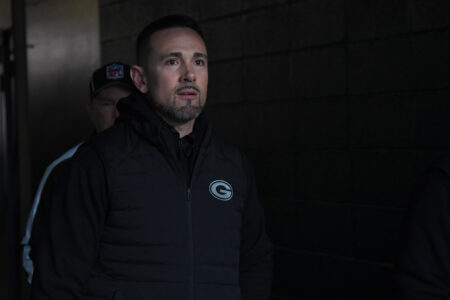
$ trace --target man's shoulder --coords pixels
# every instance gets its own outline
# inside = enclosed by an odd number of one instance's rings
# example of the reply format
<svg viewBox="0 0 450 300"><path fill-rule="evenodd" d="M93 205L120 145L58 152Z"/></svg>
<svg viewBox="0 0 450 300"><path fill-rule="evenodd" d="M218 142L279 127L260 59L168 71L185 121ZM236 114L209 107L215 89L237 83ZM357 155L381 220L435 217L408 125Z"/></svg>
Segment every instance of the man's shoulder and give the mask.
<svg viewBox="0 0 450 300"><path fill-rule="evenodd" d="M68 160L72 158L76 152L83 143L84 142L82 142L78 144L66 151L51 163L48 167L48 169L52 169L57 167L59 165Z"/></svg>
<svg viewBox="0 0 450 300"><path fill-rule="evenodd" d="M450 191L450 158L445 158L438 161L425 171L425 173L421 177L417 185L416 190L421 191L433 190L435 191L439 190L443 191L445 190Z"/></svg>
<svg viewBox="0 0 450 300"><path fill-rule="evenodd" d="M437 169L444 173L446 176L450 177L450 157L445 157L439 161L431 168L436 169Z"/></svg>
<svg viewBox="0 0 450 300"><path fill-rule="evenodd" d="M133 148L133 144L137 141L136 135L127 123L119 123L115 125L98 134L91 137L83 146L89 148L95 152L102 158L107 160L113 157L121 157L129 152Z"/></svg>
<svg viewBox="0 0 450 300"><path fill-rule="evenodd" d="M412 204L418 212L418 215L423 216L428 215L432 216L440 210L443 210L450 205L450 170L445 160L441 160L430 168L423 174L413 190L412 198L413 198Z"/></svg>
<svg viewBox="0 0 450 300"><path fill-rule="evenodd" d="M61 155L49 164L45 171L41 181L45 182L49 176L58 173L58 174L62 172L62 170L66 169L71 159L75 154L79 148L83 143L84 142L81 142L68 150Z"/></svg>

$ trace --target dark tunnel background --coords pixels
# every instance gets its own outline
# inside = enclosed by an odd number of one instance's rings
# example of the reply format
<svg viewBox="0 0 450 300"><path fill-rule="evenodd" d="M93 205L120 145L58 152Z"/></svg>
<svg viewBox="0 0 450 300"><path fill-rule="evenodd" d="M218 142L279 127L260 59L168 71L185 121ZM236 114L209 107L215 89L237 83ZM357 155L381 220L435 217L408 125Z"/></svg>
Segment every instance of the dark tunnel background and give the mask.
<svg viewBox="0 0 450 300"><path fill-rule="evenodd" d="M85 26L74 31L73 52L63 50L49 73L55 74L61 67L77 76L48 82L41 76L44 87L30 80L29 116L30 196L22 202L22 227L31 203L31 197L46 166L62 152L90 135L90 128L84 108L89 73L100 64L118 60L131 64L135 62L134 45L138 32L151 20L170 13L186 13L198 19L205 33L210 59L207 113L215 128L245 152L254 165L261 200L265 209L268 229L275 246L273 299L385 299L391 294L393 268L400 235L412 188L426 168L440 158L450 154L450 0L236 0L220 1L194 0L184 1L164 0L100 0L98 4L77 4L78 10L54 10L61 20L71 16L73 23ZM52 23L39 15L43 5L48 12L55 1L26 1L28 22L29 39L39 39L39 30ZM77 35L90 35L94 42L76 48L80 39ZM29 65L40 70L48 63L34 58ZM23 281L23 299L27 299L26 285ZM72 97L69 106L65 101L66 93ZM7 283L2 283L3 293L8 293ZM84 59L82 69L74 63ZM2 266L8 255L2 252ZM45 96L44 90L53 90Z"/></svg>

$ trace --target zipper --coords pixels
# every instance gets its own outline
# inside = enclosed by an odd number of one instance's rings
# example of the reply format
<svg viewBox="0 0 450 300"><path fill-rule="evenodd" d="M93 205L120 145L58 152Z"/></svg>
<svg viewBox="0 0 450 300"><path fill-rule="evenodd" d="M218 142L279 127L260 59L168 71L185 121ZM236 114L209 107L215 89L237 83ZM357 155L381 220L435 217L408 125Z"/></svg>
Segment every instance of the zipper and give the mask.
<svg viewBox="0 0 450 300"><path fill-rule="evenodd" d="M191 191L191 187L187 188L187 209L188 213L187 217L188 227L188 248L189 264L189 268L188 291L188 298L189 300L193 300L194 298L194 256L193 235L192 212L192 202L191 200L192 196Z"/></svg>

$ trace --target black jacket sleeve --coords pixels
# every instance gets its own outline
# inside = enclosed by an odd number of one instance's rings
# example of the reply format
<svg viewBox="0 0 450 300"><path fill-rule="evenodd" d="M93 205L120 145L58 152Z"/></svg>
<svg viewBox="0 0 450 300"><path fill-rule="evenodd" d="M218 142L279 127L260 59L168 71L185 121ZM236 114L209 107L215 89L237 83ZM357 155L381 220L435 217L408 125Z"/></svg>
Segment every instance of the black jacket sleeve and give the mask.
<svg viewBox="0 0 450 300"><path fill-rule="evenodd" d="M273 254L272 245L266 233L263 209L258 200L256 185L252 170L247 161L245 159L245 168L249 176L249 184L247 202L244 210L241 234L240 274L240 287L243 300L265 300L270 298L272 272L272 256Z"/></svg>
<svg viewBox="0 0 450 300"><path fill-rule="evenodd" d="M82 299L86 283L97 256L100 235L105 218L107 201L106 173L98 154L88 145L81 147L69 163L58 184L54 184L54 189L45 193L52 199L46 199L45 221L40 218L38 240L33 240L33 258L35 267L32 282L31 298L35 300L52 299L57 300Z"/></svg>
<svg viewBox="0 0 450 300"><path fill-rule="evenodd" d="M415 193L416 201L408 220L403 245L398 261L396 272L397 299L431 300L444 299L450 299L450 179L446 172L435 170L427 175L419 185Z"/></svg>
<svg viewBox="0 0 450 300"><path fill-rule="evenodd" d="M67 181L67 176L70 164L70 159L68 159L55 166L55 167L50 174L46 182L42 191L39 204L37 208L35 217L33 222L30 240L31 250L30 255L33 261L35 252L34 245L38 246L42 236L43 230L47 231L48 225L50 219L49 215L51 210L51 201L56 191L60 190L64 185Z"/></svg>

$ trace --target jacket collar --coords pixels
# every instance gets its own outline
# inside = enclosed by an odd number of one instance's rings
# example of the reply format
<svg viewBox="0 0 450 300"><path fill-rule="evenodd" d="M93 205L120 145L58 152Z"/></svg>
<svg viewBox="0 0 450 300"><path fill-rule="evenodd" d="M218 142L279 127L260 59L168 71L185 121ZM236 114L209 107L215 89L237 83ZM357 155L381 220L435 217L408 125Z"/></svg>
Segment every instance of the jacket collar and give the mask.
<svg viewBox="0 0 450 300"><path fill-rule="evenodd" d="M134 92L128 97L121 99L117 106L120 116L116 122L128 122L138 134L160 149L161 151L168 152L172 155L174 153L173 144L173 140L179 138L178 134L173 127L164 121L154 110L145 95L138 92ZM197 118L194 125L194 146L197 152L201 148L206 148L210 141L211 133L209 122L203 111Z"/></svg>

